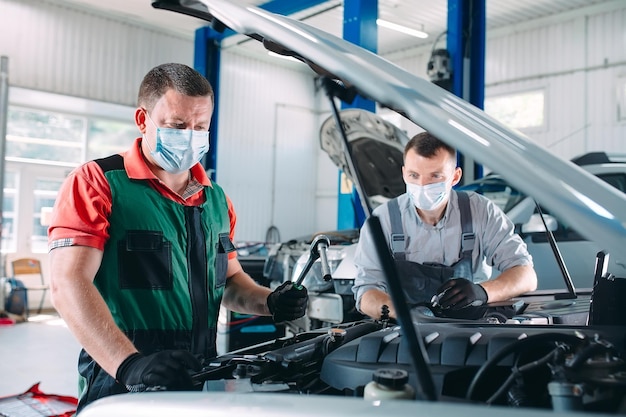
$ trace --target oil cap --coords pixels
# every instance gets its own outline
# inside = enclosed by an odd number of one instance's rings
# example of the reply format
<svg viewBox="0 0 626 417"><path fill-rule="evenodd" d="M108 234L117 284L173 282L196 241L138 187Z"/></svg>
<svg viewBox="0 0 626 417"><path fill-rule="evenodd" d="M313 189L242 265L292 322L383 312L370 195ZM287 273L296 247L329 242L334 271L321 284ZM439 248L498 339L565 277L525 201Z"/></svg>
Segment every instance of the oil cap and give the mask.
<svg viewBox="0 0 626 417"><path fill-rule="evenodd" d="M409 379L407 371L400 369L383 368L375 371L373 375L373 381L381 385L388 387L392 389L402 389Z"/></svg>

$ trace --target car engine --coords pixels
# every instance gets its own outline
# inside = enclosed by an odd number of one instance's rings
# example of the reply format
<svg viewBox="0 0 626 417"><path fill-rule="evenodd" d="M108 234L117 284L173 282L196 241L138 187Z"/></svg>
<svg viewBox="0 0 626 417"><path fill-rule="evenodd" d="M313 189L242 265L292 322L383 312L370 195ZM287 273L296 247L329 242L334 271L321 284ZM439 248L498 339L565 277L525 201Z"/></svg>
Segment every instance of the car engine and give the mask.
<svg viewBox="0 0 626 417"><path fill-rule="evenodd" d="M626 334L622 326L578 326L510 323L504 324L491 320L458 320L433 318L420 324L420 315L414 315L414 326L425 354L426 369L419 369L401 326L389 321L365 320L307 332L253 346L218 357L202 369L193 379L207 391L263 392L362 397L365 385L372 380L373 373L380 369L405 370L409 376L409 384L415 388L417 400L467 402L490 405L537 408L564 411L574 410L604 413L622 413L626 411L626 368L624 361ZM431 383L437 398L427 398L425 387Z"/></svg>

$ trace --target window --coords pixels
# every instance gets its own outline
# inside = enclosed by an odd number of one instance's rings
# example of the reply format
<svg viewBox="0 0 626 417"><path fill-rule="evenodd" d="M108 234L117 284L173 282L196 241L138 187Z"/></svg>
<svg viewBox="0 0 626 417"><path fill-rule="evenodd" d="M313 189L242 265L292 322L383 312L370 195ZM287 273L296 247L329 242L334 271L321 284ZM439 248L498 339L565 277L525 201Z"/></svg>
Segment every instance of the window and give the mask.
<svg viewBox="0 0 626 417"><path fill-rule="evenodd" d="M484 107L486 113L508 126L512 128L518 129L539 128L544 126L545 122L545 92L542 90L535 90L526 92L485 98Z"/></svg>
<svg viewBox="0 0 626 417"><path fill-rule="evenodd" d="M7 138L6 157L20 159L25 162L36 161L40 163L45 161L70 163L76 165L83 160L82 151L84 147L85 136L86 118L45 111L20 108L11 106L8 111L7 126Z"/></svg>
<svg viewBox="0 0 626 417"><path fill-rule="evenodd" d="M85 161L109 155L127 149L139 134L133 120L134 108L105 103L11 87L9 91L9 106L7 114L7 136L2 207L2 253L47 253L47 224L42 223L42 214L54 205L58 190L69 171Z"/></svg>
<svg viewBox="0 0 626 417"><path fill-rule="evenodd" d="M87 148L87 156L86 160L90 160L107 156L127 149L134 138L140 135L134 123L128 123L110 120L100 119L95 119L90 121L89 126Z"/></svg>
<svg viewBox="0 0 626 417"><path fill-rule="evenodd" d="M31 250L35 253L43 253L47 252L47 222L42 214L48 208L53 207L57 194L58 190L62 184L63 178L52 179L39 177L35 179L35 186L33 192L33 206L31 244Z"/></svg>
<svg viewBox="0 0 626 417"><path fill-rule="evenodd" d="M2 201L2 243L2 251L13 252L16 250L16 245L17 239L15 231L15 217L16 209L15 205L16 199L16 191L17 187L16 180L17 176L15 171L6 170L4 174L3 203Z"/></svg>
<svg viewBox="0 0 626 417"><path fill-rule="evenodd" d="M597 176L604 181L617 189L622 192L626 193L626 174L616 173L618 174L601 174Z"/></svg>

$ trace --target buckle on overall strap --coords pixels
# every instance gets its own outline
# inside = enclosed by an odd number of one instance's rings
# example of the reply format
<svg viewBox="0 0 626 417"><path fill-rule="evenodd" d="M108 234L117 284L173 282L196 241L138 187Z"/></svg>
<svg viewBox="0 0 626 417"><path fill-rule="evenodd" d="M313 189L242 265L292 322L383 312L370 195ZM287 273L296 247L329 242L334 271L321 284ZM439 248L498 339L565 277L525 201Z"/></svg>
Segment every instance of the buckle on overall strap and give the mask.
<svg viewBox="0 0 626 417"><path fill-rule="evenodd" d="M391 245L392 253L396 254L397 253L404 253L405 251L405 238L404 234L391 234Z"/></svg>
<svg viewBox="0 0 626 417"><path fill-rule="evenodd" d="M470 252L473 250L475 241L475 235L472 231L471 233L463 233L461 239L461 252L464 253L470 251Z"/></svg>

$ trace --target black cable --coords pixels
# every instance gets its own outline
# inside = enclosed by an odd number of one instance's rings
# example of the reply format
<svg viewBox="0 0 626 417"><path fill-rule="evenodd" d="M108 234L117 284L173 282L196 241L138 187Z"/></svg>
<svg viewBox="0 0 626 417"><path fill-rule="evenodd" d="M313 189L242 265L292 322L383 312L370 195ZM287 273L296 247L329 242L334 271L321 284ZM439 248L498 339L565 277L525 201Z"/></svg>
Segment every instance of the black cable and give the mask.
<svg viewBox="0 0 626 417"><path fill-rule="evenodd" d="M576 334L560 333L544 333L530 336L507 345L502 348L493 356L483 363L475 375L467 390L466 399L471 400L473 399L474 392L480 381L490 368L495 365L511 353L517 350L526 348L530 345L551 342L560 342L568 344L578 344L586 341Z"/></svg>
<svg viewBox="0 0 626 417"><path fill-rule="evenodd" d="M545 364L554 358L557 353L561 350L561 347L557 347L549 353L543 357L539 359L519 367L515 367L512 372L504 383L500 387L485 403L489 405L503 394L509 387L514 380L525 371L541 366Z"/></svg>
<svg viewBox="0 0 626 417"><path fill-rule="evenodd" d="M434 52L436 47L437 43L442 36L447 34L447 30L442 32L435 38L435 39L433 42L433 47L432 45L430 57L432 58Z"/></svg>
<svg viewBox="0 0 626 417"><path fill-rule="evenodd" d="M613 353L617 353L614 347L609 344L593 343L580 351L572 360L567 366L571 370L575 370L582 366L586 363L588 359L598 354L603 354L608 352Z"/></svg>

